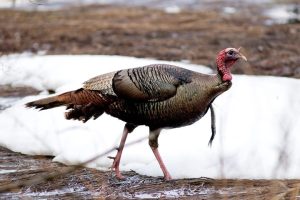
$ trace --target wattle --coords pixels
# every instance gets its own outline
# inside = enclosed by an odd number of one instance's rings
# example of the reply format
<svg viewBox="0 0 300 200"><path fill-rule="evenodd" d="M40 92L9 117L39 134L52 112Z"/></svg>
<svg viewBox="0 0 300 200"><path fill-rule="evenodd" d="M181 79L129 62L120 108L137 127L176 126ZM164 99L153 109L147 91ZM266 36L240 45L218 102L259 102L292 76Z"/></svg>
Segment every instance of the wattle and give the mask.
<svg viewBox="0 0 300 200"><path fill-rule="evenodd" d="M228 73L226 75L225 73L222 77L222 81L226 82L227 81L231 81L232 79L232 75Z"/></svg>

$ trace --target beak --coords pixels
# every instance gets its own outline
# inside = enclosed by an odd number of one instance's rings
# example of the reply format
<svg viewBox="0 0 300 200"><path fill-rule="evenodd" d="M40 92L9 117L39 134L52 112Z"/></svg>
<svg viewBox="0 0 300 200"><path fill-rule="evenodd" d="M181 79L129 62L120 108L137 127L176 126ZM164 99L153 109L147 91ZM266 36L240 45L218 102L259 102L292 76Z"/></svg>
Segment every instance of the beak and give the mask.
<svg viewBox="0 0 300 200"><path fill-rule="evenodd" d="M242 54L240 52L240 58L241 58L245 61L247 62L247 58Z"/></svg>
<svg viewBox="0 0 300 200"><path fill-rule="evenodd" d="M245 61L247 62L247 58L241 53L239 52L241 48L240 46L238 49L238 54L240 59L241 58Z"/></svg>

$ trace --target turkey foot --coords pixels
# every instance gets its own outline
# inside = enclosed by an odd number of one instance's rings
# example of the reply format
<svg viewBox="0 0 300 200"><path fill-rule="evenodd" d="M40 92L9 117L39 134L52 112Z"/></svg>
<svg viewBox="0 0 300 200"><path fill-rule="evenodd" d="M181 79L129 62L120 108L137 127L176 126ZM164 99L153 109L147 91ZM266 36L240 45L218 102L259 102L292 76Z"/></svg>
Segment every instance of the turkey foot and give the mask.
<svg viewBox="0 0 300 200"><path fill-rule="evenodd" d="M172 178L165 165L163 162L161 157L157 148L155 148L151 147L152 150L160 166L161 170L162 170L164 175L164 179L167 181L172 179Z"/></svg>
<svg viewBox="0 0 300 200"><path fill-rule="evenodd" d="M111 167L112 170L115 171L116 177L119 179L124 179L124 177L121 173L119 167L120 162L122 154L125 144L125 143L129 132L130 133L137 127L135 126L127 123L124 128L121 140L118 148L116 148L118 152L117 153L115 157L108 157L114 160L113 163Z"/></svg>
<svg viewBox="0 0 300 200"><path fill-rule="evenodd" d="M120 152L119 148L117 154L115 157L108 157L114 160L112 165L111 168L115 173L117 178L120 179L125 179L123 175L121 173L119 169L119 166L121 158L122 150Z"/></svg>

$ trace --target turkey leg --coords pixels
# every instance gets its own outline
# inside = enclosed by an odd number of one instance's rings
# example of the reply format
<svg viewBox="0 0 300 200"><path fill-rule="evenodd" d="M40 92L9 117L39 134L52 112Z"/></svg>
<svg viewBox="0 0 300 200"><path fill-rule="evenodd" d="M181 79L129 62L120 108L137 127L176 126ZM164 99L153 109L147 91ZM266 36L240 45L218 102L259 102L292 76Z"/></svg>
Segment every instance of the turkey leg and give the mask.
<svg viewBox="0 0 300 200"><path fill-rule="evenodd" d="M128 133L130 133L137 127L134 125L126 123L126 126L125 124L123 132L119 147L118 146L117 151L118 151L115 157L109 157L115 160L114 161L112 165L111 169L115 171L116 177L119 179L124 179L124 178L120 172L119 167L120 162L122 154L122 152L124 148Z"/></svg>
<svg viewBox="0 0 300 200"><path fill-rule="evenodd" d="M167 180L171 180L172 178L165 165L163 162L163 161L158 150L158 137L160 133L161 129L157 129L153 131L150 130L149 139L149 144L157 160L164 175L164 179Z"/></svg>

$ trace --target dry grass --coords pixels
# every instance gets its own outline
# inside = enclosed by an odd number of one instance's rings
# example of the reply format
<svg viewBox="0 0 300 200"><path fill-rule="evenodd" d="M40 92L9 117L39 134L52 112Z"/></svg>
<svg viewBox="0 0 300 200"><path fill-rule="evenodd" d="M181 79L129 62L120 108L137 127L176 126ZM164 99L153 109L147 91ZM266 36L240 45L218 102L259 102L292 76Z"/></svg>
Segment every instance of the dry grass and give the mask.
<svg viewBox="0 0 300 200"><path fill-rule="evenodd" d="M231 46L237 47L242 46L244 52L248 58L250 67L237 67L233 69L235 73L279 75L283 76L300 77L299 65L300 61L300 36L300 24L293 24L266 26L262 23L265 19L258 14L253 16L250 12L257 13L254 8L250 8L244 12L231 15L223 15L213 11L201 12L183 12L176 14L168 14L162 11L139 8L126 8L106 6L91 6L93 7L74 8L69 10L45 12L34 12L1 10L0 19L0 52L5 53L45 50L50 54L113 54L140 57L150 57L168 60L189 60L194 63L204 64L213 67L216 53L223 48Z"/></svg>

